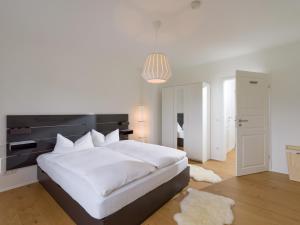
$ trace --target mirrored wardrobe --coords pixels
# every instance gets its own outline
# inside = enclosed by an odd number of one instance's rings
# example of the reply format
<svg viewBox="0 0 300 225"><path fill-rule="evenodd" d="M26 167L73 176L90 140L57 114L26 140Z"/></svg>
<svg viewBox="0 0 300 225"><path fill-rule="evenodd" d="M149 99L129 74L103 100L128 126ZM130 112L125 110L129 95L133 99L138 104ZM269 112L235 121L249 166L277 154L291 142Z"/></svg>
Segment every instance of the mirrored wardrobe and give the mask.
<svg viewBox="0 0 300 225"><path fill-rule="evenodd" d="M193 160L205 162L210 158L210 89L208 83L197 83L163 88L162 93L162 145L179 149L187 152L188 157Z"/></svg>

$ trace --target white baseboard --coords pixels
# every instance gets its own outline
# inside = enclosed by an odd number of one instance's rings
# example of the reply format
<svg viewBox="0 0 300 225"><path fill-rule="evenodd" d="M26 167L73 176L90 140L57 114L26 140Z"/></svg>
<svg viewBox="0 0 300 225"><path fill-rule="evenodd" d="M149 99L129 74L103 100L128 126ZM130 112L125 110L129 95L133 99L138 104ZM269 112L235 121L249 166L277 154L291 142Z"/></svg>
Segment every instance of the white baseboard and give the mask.
<svg viewBox="0 0 300 225"><path fill-rule="evenodd" d="M14 170L6 171L4 174L0 175L0 192L6 191L33 183L37 182L37 170L36 166L29 166L31 167L26 167Z"/></svg>
<svg viewBox="0 0 300 225"><path fill-rule="evenodd" d="M288 175L288 171L280 170L271 168L270 171L273 172L284 174Z"/></svg>
<svg viewBox="0 0 300 225"><path fill-rule="evenodd" d="M6 187L1 188L0 191L0 192L4 192L10 190L24 186L34 183L38 182L38 180L31 180L33 181L29 181L22 183L21 183L14 185Z"/></svg>
<svg viewBox="0 0 300 225"><path fill-rule="evenodd" d="M224 156L218 152L219 153L213 152L211 152L211 156L210 159L220 161L226 161L226 157L225 159Z"/></svg>

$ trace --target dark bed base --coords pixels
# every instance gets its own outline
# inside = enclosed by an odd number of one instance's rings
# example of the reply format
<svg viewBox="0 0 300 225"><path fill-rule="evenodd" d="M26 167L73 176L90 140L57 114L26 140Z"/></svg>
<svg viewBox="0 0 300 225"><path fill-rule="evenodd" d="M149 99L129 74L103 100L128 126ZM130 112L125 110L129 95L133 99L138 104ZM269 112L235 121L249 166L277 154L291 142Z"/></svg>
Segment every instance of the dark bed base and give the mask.
<svg viewBox="0 0 300 225"><path fill-rule="evenodd" d="M182 138L177 138L177 146L183 148L184 146L184 139Z"/></svg>
<svg viewBox="0 0 300 225"><path fill-rule="evenodd" d="M40 183L50 194L58 203L73 220L79 225L136 225L140 224L162 206L184 188L188 185L190 176L189 175L189 166L183 171L175 177L143 196L116 212L102 219L96 219L92 217L75 201L57 184L44 172L38 167L38 179Z"/></svg>

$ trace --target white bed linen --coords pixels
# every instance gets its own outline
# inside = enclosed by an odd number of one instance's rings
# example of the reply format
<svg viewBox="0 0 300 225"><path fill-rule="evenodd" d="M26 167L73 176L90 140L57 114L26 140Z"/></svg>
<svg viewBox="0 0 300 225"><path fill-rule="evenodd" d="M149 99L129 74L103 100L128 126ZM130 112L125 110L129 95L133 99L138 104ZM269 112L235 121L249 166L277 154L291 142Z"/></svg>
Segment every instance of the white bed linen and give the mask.
<svg viewBox="0 0 300 225"><path fill-rule="evenodd" d="M161 185L170 180L184 170L188 164L188 160L186 157L176 163L162 169L159 169L147 176L130 183L115 191L105 197L97 194L86 180L64 168L56 164L51 161L51 153L40 155L38 159L38 164L43 171L44 171L59 185L76 201L93 217L97 219L101 219L115 212Z"/></svg>
<svg viewBox="0 0 300 225"><path fill-rule="evenodd" d="M177 131L177 137L180 138L184 139L184 131L183 130L181 131Z"/></svg>
<svg viewBox="0 0 300 225"><path fill-rule="evenodd" d="M95 148L63 154L56 154L54 153L50 156L53 163L57 164L85 179L94 189L100 195L106 196L115 190L135 180L143 177L155 171L157 169L150 164L117 152L111 151L103 147L99 148Z"/></svg>
<svg viewBox="0 0 300 225"><path fill-rule="evenodd" d="M177 123L177 138L184 138L184 131L180 125L181 124Z"/></svg>
<svg viewBox="0 0 300 225"><path fill-rule="evenodd" d="M186 157L186 152L182 151L176 149L163 146L145 143L132 140L124 140L126 141L121 141L105 146L109 149L132 157L153 165L158 168L163 168L179 161Z"/></svg>

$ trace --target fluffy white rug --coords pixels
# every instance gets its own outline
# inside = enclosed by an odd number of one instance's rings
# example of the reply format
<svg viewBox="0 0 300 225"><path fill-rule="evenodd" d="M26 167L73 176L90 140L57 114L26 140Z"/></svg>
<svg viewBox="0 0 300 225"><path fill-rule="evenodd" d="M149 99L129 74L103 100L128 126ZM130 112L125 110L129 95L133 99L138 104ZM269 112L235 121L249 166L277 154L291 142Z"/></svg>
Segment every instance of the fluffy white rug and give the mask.
<svg viewBox="0 0 300 225"><path fill-rule="evenodd" d="M202 167L190 164L190 176L196 180L197 181L203 181L213 183L217 183L222 181L221 177L214 173L213 171L202 168Z"/></svg>
<svg viewBox="0 0 300 225"><path fill-rule="evenodd" d="M232 199L225 197L213 194L206 192L198 191L191 188L187 190L189 192L188 196L183 199L181 203L181 213L177 213L174 218L178 225L217 225L232 224L234 219L233 213L231 208L236 203Z"/></svg>

